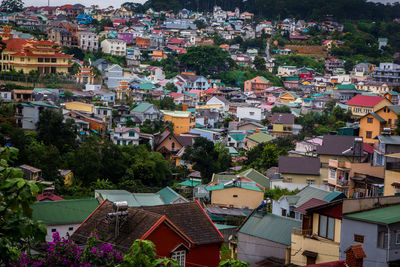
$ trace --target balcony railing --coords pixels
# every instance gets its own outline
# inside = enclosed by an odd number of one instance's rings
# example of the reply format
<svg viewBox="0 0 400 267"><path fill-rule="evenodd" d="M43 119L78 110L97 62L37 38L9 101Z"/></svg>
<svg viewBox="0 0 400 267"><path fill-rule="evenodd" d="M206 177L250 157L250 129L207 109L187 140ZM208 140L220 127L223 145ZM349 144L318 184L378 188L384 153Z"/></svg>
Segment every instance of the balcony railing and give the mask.
<svg viewBox="0 0 400 267"><path fill-rule="evenodd" d="M308 236L312 235L312 229L303 229L294 227L293 230L293 234L299 235Z"/></svg>

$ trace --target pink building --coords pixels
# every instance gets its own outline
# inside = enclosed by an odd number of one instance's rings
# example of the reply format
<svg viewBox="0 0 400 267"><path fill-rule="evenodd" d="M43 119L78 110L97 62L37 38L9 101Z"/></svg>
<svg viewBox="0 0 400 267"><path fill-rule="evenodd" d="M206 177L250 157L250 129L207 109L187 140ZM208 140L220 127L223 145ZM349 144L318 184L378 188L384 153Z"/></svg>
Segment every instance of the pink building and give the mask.
<svg viewBox="0 0 400 267"><path fill-rule="evenodd" d="M244 86L244 91L247 92L253 91L254 93L259 94L264 90L271 85L271 82L264 77L262 76L258 76L250 80L245 81Z"/></svg>

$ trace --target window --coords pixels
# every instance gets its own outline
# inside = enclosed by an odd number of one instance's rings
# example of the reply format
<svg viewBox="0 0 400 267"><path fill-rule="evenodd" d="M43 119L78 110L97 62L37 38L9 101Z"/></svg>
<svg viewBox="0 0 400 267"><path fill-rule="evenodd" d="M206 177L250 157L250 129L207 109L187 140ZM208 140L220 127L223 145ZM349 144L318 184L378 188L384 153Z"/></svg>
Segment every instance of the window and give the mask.
<svg viewBox="0 0 400 267"><path fill-rule="evenodd" d="M292 183L292 178L287 178L287 183Z"/></svg>
<svg viewBox="0 0 400 267"><path fill-rule="evenodd" d="M333 240L334 238L334 228L335 222L333 217L329 217L324 215L320 215L319 218L319 236L327 238Z"/></svg>
<svg viewBox="0 0 400 267"><path fill-rule="evenodd" d="M51 58L51 62L54 63L56 63L57 59L55 58Z"/></svg>
<svg viewBox="0 0 400 267"><path fill-rule="evenodd" d="M315 183L316 182L312 179L307 179L307 181L306 181L308 185L311 185Z"/></svg>
<svg viewBox="0 0 400 267"><path fill-rule="evenodd" d="M53 232L53 233L57 231L54 227L51 231Z"/></svg>
<svg viewBox="0 0 400 267"><path fill-rule="evenodd" d="M400 231L396 231L396 244L400 244Z"/></svg>
<svg viewBox="0 0 400 267"><path fill-rule="evenodd" d="M378 242L377 247L380 248L384 249L387 248L388 236L387 232L385 231L382 231L378 232Z"/></svg>
<svg viewBox="0 0 400 267"><path fill-rule="evenodd" d="M372 132L371 131L367 131L366 134L366 138L372 138Z"/></svg>
<svg viewBox="0 0 400 267"><path fill-rule="evenodd" d="M130 131L129 134L130 137L134 137L135 136L135 132L134 131Z"/></svg>
<svg viewBox="0 0 400 267"><path fill-rule="evenodd" d="M44 62L44 59L42 58L38 58L38 62Z"/></svg>
<svg viewBox="0 0 400 267"><path fill-rule="evenodd" d="M73 231L73 227L69 227L68 231L69 229L69 231Z"/></svg>
<svg viewBox="0 0 400 267"><path fill-rule="evenodd" d="M373 123L373 118L368 118L367 121L367 123Z"/></svg>
<svg viewBox="0 0 400 267"><path fill-rule="evenodd" d="M249 114L253 116L255 113L256 112L249 112Z"/></svg>
<svg viewBox="0 0 400 267"><path fill-rule="evenodd" d="M237 198L239 196L237 195L233 195L234 198Z"/></svg>
<svg viewBox="0 0 400 267"><path fill-rule="evenodd" d="M286 209L281 208L281 212L282 216L286 216Z"/></svg>
<svg viewBox="0 0 400 267"><path fill-rule="evenodd" d="M354 241L360 243L364 243L364 236L362 235L354 234Z"/></svg>
<svg viewBox="0 0 400 267"><path fill-rule="evenodd" d="M334 169L330 169L330 179L335 179L336 177L336 170Z"/></svg>
<svg viewBox="0 0 400 267"><path fill-rule="evenodd" d="M45 58L45 62L50 62L50 58Z"/></svg>
<svg viewBox="0 0 400 267"><path fill-rule="evenodd" d="M388 119L388 124L391 125L392 123L392 119Z"/></svg>
<svg viewBox="0 0 400 267"><path fill-rule="evenodd" d="M173 251L171 258L176 260L180 266L185 266L185 264L186 252L184 251L175 251L174 253Z"/></svg>

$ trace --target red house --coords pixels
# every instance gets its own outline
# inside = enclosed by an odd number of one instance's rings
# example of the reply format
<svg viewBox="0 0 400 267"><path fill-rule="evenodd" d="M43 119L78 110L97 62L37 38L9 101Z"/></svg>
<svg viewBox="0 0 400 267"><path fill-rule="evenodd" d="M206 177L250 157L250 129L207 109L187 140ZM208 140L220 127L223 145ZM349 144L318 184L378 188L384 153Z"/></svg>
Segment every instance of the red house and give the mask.
<svg viewBox="0 0 400 267"><path fill-rule="evenodd" d="M126 209L126 214L119 218L119 228L117 237L115 234L115 218L108 214L115 212L112 202L105 200L76 230L71 237L77 244L84 244L91 233L96 230L103 242L108 242L122 252L127 252L136 239L149 240L155 244L158 257L167 257L176 259L183 266L189 267L204 266L218 266L220 259L220 247L224 240L222 236L198 202L192 202L135 208L137 207L130 207Z"/></svg>

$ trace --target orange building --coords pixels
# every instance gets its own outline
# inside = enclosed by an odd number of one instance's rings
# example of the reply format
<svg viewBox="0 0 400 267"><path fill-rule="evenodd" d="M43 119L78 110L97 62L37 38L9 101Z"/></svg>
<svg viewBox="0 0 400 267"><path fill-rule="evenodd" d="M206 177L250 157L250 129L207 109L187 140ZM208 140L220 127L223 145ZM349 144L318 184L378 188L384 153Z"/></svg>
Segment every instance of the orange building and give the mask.
<svg viewBox="0 0 400 267"><path fill-rule="evenodd" d="M163 52L165 51L159 50L154 50L152 54L152 60L155 61L161 61L162 59L166 59L167 57L167 55Z"/></svg>
<svg viewBox="0 0 400 267"><path fill-rule="evenodd" d="M170 121L173 125L174 134L177 135L190 132L190 129L195 127L195 119L191 112L183 111L173 111L161 110L164 115L164 122Z"/></svg>
<svg viewBox="0 0 400 267"><path fill-rule="evenodd" d="M362 117L359 122L360 128L359 136L363 138L366 143L376 143L379 141L373 138L377 137L376 136L380 135L383 131L393 133L396 127L396 123L398 119L398 115L400 114L400 106L396 105L388 105L374 112L368 114Z"/></svg>
<svg viewBox="0 0 400 267"><path fill-rule="evenodd" d="M146 49L150 48L150 39L148 38L136 37L136 46L140 48L141 49Z"/></svg>
<svg viewBox="0 0 400 267"><path fill-rule="evenodd" d="M259 93L260 93L271 85L271 82L264 77L262 76L258 76L250 80L245 81L244 86L244 91L247 92L252 91L258 94Z"/></svg>

